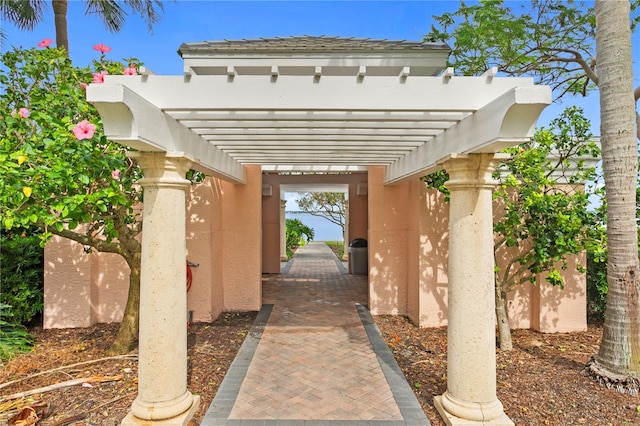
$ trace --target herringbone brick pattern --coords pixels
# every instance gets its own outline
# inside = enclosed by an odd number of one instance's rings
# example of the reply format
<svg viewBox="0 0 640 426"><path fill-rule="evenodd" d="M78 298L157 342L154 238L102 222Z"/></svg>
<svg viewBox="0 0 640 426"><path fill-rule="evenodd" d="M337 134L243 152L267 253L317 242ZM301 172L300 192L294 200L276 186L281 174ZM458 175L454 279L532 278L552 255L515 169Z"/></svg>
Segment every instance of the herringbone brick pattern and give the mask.
<svg viewBox="0 0 640 426"><path fill-rule="evenodd" d="M267 278L263 283L263 303L275 305L228 418L250 420L402 420L402 415L376 357L356 309L356 304L367 304L367 277L343 274L336 265L335 257L324 243L311 243L297 254L288 273Z"/></svg>

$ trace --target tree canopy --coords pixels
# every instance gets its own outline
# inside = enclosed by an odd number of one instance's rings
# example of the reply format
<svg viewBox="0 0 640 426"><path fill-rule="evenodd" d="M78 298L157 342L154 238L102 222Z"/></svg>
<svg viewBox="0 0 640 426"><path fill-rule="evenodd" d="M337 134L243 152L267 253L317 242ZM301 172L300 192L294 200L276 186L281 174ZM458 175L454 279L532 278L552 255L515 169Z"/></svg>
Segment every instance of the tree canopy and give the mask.
<svg viewBox="0 0 640 426"><path fill-rule="evenodd" d="M139 64L133 58L125 64L105 59L103 44L93 47L102 54L93 64L93 69L73 67L64 49L48 47L52 40L43 40L38 48L8 51L1 56L0 83L5 89L0 95L0 219L5 229L36 226L42 229L43 242L53 235L69 238L85 246L86 250L117 253L125 259L132 270L130 290L131 307L128 306L123 327L129 327L128 337L118 334L117 342L128 340L124 346L131 348L137 335L137 306L135 296L139 283L140 244L136 238L141 231L141 219L136 206L141 199L141 190L134 183L141 175L141 171L125 154L126 148L107 139L102 132L101 121L97 111L85 100L85 87L88 82L100 83L106 73L114 74L133 73Z"/></svg>
<svg viewBox="0 0 640 426"><path fill-rule="evenodd" d="M325 218L330 222L340 226L343 236L345 231L346 205L346 197L344 192L306 192L301 194L298 203L301 210L312 215Z"/></svg>
<svg viewBox="0 0 640 426"><path fill-rule="evenodd" d="M506 295L525 282L537 283L542 276L550 284L564 287L564 281L561 271L567 269L571 257L584 251L591 242L600 240L595 224L596 220L595 212L588 209L589 199L581 184L595 179L595 166L585 163L585 159L598 159L601 150L592 140L589 121L584 118L581 110L572 107L565 110L562 115L551 122L549 128L539 128L531 141L506 151L512 155L498 175L500 184L494 193L504 214L496 219L494 226L495 235L494 250L496 265L496 304L501 350L511 350L511 343ZM583 271L584 265L579 265Z"/></svg>
<svg viewBox="0 0 640 426"><path fill-rule="evenodd" d="M593 6L580 1L569 0L560 2L552 0L537 0L527 4L505 2L501 0L483 0L469 5L461 1L457 11L434 17L435 21L425 38L430 41L447 42L453 47L449 62L456 72L465 75L479 75L496 66L499 72L513 76L529 75L535 77L537 82L551 86L557 99L568 93L585 95L598 84L595 44L596 21ZM640 2L636 0L632 4L630 24L634 27L640 20L636 12ZM519 5L517 11L511 5Z"/></svg>

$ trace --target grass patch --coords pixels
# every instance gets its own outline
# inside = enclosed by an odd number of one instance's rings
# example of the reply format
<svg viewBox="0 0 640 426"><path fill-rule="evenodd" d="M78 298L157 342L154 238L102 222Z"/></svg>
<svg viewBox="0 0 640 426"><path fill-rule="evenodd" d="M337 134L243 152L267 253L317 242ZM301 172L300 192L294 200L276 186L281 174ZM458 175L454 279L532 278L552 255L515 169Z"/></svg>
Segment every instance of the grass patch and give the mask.
<svg viewBox="0 0 640 426"><path fill-rule="evenodd" d="M325 241L325 244L331 248L334 253L338 258L338 259L342 260L344 255L344 242L342 241Z"/></svg>

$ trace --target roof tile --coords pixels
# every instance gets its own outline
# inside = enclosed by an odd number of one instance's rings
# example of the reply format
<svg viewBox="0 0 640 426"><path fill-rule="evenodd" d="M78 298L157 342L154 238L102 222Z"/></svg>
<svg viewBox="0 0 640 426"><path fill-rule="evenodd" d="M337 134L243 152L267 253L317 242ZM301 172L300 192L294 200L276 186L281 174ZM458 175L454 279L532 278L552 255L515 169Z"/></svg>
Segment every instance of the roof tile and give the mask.
<svg viewBox="0 0 640 426"><path fill-rule="evenodd" d="M256 52L293 52L297 51L332 52L364 52L398 50L450 50L449 46L443 43L435 43L419 41L394 40L329 36L306 36L300 36L231 40L208 41L182 44L179 49L180 54L190 52L245 52L249 51Z"/></svg>

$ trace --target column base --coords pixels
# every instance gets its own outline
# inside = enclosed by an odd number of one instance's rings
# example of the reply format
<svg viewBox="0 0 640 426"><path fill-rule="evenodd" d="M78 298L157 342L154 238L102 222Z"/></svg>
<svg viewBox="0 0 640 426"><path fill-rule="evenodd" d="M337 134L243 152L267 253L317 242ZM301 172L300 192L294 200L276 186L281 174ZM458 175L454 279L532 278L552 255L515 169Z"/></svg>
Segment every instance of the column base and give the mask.
<svg viewBox="0 0 640 426"><path fill-rule="evenodd" d="M189 422L193 417L198 409L200 404L200 395L193 395L193 402L188 410L177 416L161 420L151 420L141 419L137 417L130 411L121 423L121 426L188 426Z"/></svg>
<svg viewBox="0 0 640 426"><path fill-rule="evenodd" d="M492 420L484 421L470 420L457 417L446 411L442 404L442 396L434 396L434 405L447 426L460 426L479 425L502 426L515 426L515 424L506 414L502 413L502 415Z"/></svg>

